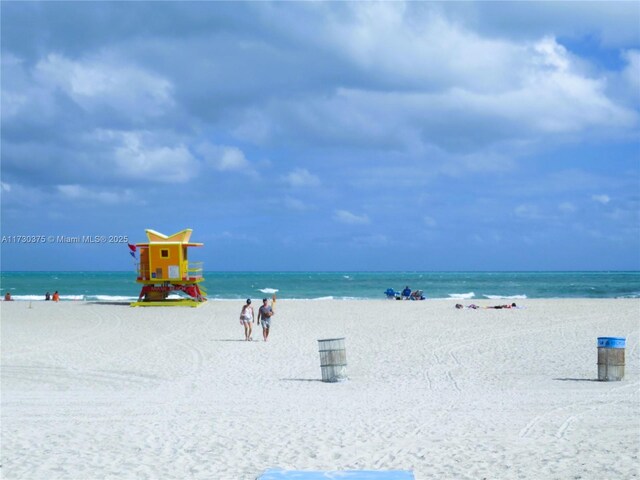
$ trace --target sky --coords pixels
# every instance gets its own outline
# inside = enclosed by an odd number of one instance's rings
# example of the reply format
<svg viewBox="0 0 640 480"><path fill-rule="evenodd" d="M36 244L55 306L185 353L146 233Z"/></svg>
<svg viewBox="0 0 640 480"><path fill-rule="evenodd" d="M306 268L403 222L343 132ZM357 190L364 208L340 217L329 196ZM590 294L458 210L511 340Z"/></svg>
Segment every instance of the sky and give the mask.
<svg viewBox="0 0 640 480"><path fill-rule="evenodd" d="M145 242L148 227L168 235L192 227L192 240L205 243L190 258L203 261L206 271L357 271L640 270L640 3L636 2L407 2L1 2L1 269L6 270L127 270L133 267L124 236L132 243ZM73 244L57 242L58 236L106 236L107 242ZM37 244L17 236L34 236Z"/></svg>

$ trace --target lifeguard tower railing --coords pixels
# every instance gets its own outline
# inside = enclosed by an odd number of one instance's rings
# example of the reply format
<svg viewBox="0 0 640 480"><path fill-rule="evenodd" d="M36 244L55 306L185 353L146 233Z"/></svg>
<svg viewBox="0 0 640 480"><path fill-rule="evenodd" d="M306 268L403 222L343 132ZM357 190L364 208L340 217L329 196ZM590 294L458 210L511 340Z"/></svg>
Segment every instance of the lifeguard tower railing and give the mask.
<svg viewBox="0 0 640 480"><path fill-rule="evenodd" d="M188 280L195 280L203 278L203 262L189 262L187 265ZM137 276L139 280L151 280L149 265L147 264L136 263L136 268Z"/></svg>
<svg viewBox="0 0 640 480"><path fill-rule="evenodd" d="M195 279L202 278L203 276L203 262L190 262L187 266L187 272L190 279Z"/></svg>

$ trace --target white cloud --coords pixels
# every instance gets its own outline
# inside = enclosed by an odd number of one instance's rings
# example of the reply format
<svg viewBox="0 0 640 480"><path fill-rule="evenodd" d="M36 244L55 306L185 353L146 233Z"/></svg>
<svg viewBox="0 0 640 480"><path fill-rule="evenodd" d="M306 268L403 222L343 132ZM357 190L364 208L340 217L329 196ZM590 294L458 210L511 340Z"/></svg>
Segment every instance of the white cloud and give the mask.
<svg viewBox="0 0 640 480"><path fill-rule="evenodd" d="M291 210L298 211L305 211L309 209L309 208L305 203L298 199L290 197L288 197L284 199L283 203L285 207Z"/></svg>
<svg viewBox="0 0 640 480"><path fill-rule="evenodd" d="M570 214L570 213L574 213L577 209L575 205L570 202L563 202L558 205L558 209L563 213Z"/></svg>
<svg viewBox="0 0 640 480"><path fill-rule="evenodd" d="M202 238L206 240L218 241L239 242L254 243L252 244L258 243L257 238L253 235L245 233L241 233L226 231L205 235Z"/></svg>
<svg viewBox="0 0 640 480"><path fill-rule="evenodd" d="M365 3L349 4L350 15L330 17L336 20L328 24L325 38L340 54L344 51L350 60L375 77L384 77L387 82L429 90L444 88L454 77L458 85L482 89L491 88L511 76L519 59L517 53L522 48L506 41L483 38L447 20L435 11L430 11L417 18L411 16L415 12L409 4L398 2Z"/></svg>
<svg viewBox="0 0 640 480"><path fill-rule="evenodd" d="M371 223L369 217L365 214L361 215L357 215L345 210L337 210L334 215L334 219L339 222L352 225L363 225Z"/></svg>
<svg viewBox="0 0 640 480"><path fill-rule="evenodd" d="M197 175L199 168L199 164L184 144L171 145L163 145L164 141L157 136L148 132L136 131L122 132L106 130L100 130L89 136L105 143L111 150L108 160L113 162L116 174L123 178L142 179L151 182L176 183L184 183Z"/></svg>
<svg viewBox="0 0 640 480"><path fill-rule="evenodd" d="M606 2L464 2L466 7L472 12L468 19L477 28L499 37L512 36L520 37L524 36L533 37L552 31L564 38L586 38L609 48L614 48L638 42L638 12L637 3L622 1Z"/></svg>
<svg viewBox="0 0 640 480"><path fill-rule="evenodd" d="M474 152L467 154L446 154L442 155L442 164L438 171L439 172L455 177L471 174L477 172L483 173L494 172L502 173L513 170L516 164L513 158L506 156L502 153L496 153L488 148L478 152ZM506 150L510 147L513 148L513 145L502 145L502 149Z"/></svg>
<svg viewBox="0 0 640 480"><path fill-rule="evenodd" d="M640 50L628 50L623 52L622 56L624 60L626 60L627 64L623 71L623 76L627 81L630 87L635 89L636 93L640 92Z"/></svg>
<svg viewBox="0 0 640 480"><path fill-rule="evenodd" d="M2 206L8 209L13 209L19 213L20 218L26 212L37 211L43 205L47 205L52 201L51 192L28 184L14 183L9 184L2 182L0 190L1 196Z"/></svg>
<svg viewBox="0 0 640 480"><path fill-rule="evenodd" d="M2 89L1 93L2 115L5 118L17 115L21 111L25 109L29 102L27 95L11 91L6 89Z"/></svg>
<svg viewBox="0 0 640 480"><path fill-rule="evenodd" d="M503 236L499 232L495 231L489 231L482 235L475 233L468 238L473 242L479 244L497 244L503 241Z"/></svg>
<svg viewBox="0 0 640 480"><path fill-rule="evenodd" d="M611 200L609 196L605 194L599 194L597 195L592 195L592 200L593 200L604 205L608 204Z"/></svg>
<svg viewBox="0 0 640 480"><path fill-rule="evenodd" d="M619 72L615 72L609 75L608 91L611 96L620 97L620 102L635 106L636 108L640 107L640 50L629 49L622 52L621 57L626 63L625 67Z"/></svg>
<svg viewBox="0 0 640 480"><path fill-rule="evenodd" d="M382 247L390 245L391 242L387 236L380 234L373 234L375 235L362 236L358 236L351 239L351 244L356 246L373 247Z"/></svg>
<svg viewBox="0 0 640 480"><path fill-rule="evenodd" d="M208 143L203 143L196 150L200 153L208 164L218 171L236 171L246 173L255 173L254 169L246 158L241 149L231 146L219 145L215 145Z"/></svg>
<svg viewBox="0 0 640 480"><path fill-rule="evenodd" d="M83 202L89 201L104 204L111 204L130 203L135 199L132 191L128 189L115 191L110 191L91 188L75 184L69 184L65 185L58 185L56 190L68 199Z"/></svg>
<svg viewBox="0 0 640 480"><path fill-rule="evenodd" d="M554 36L545 36L534 40L490 40L432 13L418 22L406 16L406 5L393 3L368 4L353 8L353 15L341 18L328 26L327 40L337 56L346 51L356 76L366 75L367 80L337 85L326 94L300 98L274 97L262 105L263 116L271 119L269 136L297 134L300 139L343 145L379 146L406 151L434 144L448 151L483 153L483 149L508 143L510 150L503 153L503 163L507 165L522 151L530 152L533 145L555 139L574 141L585 135L607 136L634 132L640 118L637 111L608 93L608 76L569 51ZM259 115L253 110L245 119L248 129Z"/></svg>
<svg viewBox="0 0 640 480"><path fill-rule="evenodd" d="M437 222L436 221L433 217L429 216L424 216L423 219L424 224L428 227L430 228L434 228L437 226Z"/></svg>
<svg viewBox="0 0 640 480"><path fill-rule="evenodd" d="M533 49L538 55L533 57L534 63L538 63L543 67L547 67L552 71L567 72L570 67L570 63L567 50L561 45L556 42L555 38L547 36L533 45Z"/></svg>
<svg viewBox="0 0 640 480"><path fill-rule="evenodd" d="M265 112L256 108L252 108L246 110L241 116L241 122L232 128L232 132L236 138L251 142L255 144L260 145L267 143L273 134L272 129L273 125L272 120Z"/></svg>
<svg viewBox="0 0 640 480"><path fill-rule="evenodd" d="M606 94L606 77L590 77L585 74L576 60L552 37L546 37L533 46L537 56L533 56L532 63L528 69L527 78L518 92L506 96L512 102L503 105L510 108L502 112L516 122L516 116L510 116L510 111L530 120L530 127L542 133L581 132L595 127L608 128L613 127L624 128L632 128L637 124L638 114L625 106L614 103ZM542 64L543 68L537 68L538 61Z"/></svg>
<svg viewBox="0 0 640 480"><path fill-rule="evenodd" d="M172 94L172 84L167 80L157 75L144 70L138 66L126 64L112 58L97 58L86 60L71 60L59 54L50 54L45 58L39 61L34 70L34 76L42 86L63 91L79 105L88 110L97 110L106 108L123 111L136 117L154 116L161 114L174 105Z"/></svg>
<svg viewBox="0 0 640 480"><path fill-rule="evenodd" d="M524 204L517 206L514 210L515 215L520 218L525 219L532 220L541 219L542 217L539 207L529 204Z"/></svg>
<svg viewBox="0 0 640 480"><path fill-rule="evenodd" d="M284 179L290 186L295 187L316 187L320 185L320 180L317 176L310 173L307 169L301 168L297 168L285 176Z"/></svg>
<svg viewBox="0 0 640 480"><path fill-rule="evenodd" d="M55 102L52 94L33 81L32 72L28 69L27 64L24 60L10 53L3 53L1 60L2 70L1 98L2 110L2 119L6 120L12 117L22 115L31 121L47 123L55 110Z"/></svg>

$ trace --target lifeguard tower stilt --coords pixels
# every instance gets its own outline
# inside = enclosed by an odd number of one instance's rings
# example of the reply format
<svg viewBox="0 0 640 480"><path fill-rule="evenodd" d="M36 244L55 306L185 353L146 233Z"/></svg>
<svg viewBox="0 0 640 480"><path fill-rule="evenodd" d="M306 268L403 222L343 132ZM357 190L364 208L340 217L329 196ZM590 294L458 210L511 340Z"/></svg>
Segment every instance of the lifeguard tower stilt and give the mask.
<svg viewBox="0 0 640 480"><path fill-rule="evenodd" d="M196 307L202 305L206 300L206 291L199 285L204 279L202 275L202 263L188 263L188 247L201 247L204 244L190 242L191 229L187 229L169 236L164 235L148 228L146 232L149 242L136 244L141 259L137 267L137 282L143 284L138 300L130 306L187 306ZM175 299L168 298L171 293L186 294L186 297Z"/></svg>

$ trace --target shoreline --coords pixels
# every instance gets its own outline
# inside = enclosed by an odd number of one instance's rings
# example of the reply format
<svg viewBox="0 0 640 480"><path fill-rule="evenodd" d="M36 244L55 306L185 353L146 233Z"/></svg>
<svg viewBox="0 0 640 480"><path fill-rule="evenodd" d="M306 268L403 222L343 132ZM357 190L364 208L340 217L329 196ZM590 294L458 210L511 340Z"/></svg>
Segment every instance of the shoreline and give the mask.
<svg viewBox="0 0 640 480"><path fill-rule="evenodd" d="M315 298L294 298L278 297L276 301L289 303L324 302L334 302L338 303L359 302L364 303L368 302L394 305L421 305L426 306L447 303L453 306L457 303L463 304L466 308L467 304L501 304L514 303L525 306L526 303L553 302L636 302L640 303L640 298L632 297L611 297L603 298L565 297L531 298L514 299L507 297L490 299L486 298L429 298L417 301L411 300L397 300L381 298L336 298L331 296ZM125 300L119 300L119 296L114 300L106 299L96 300L64 299L61 295L61 300L57 302L52 301L24 299L13 299L8 302L0 299L0 305L38 303L36 304L70 305L115 304L129 305L131 301L136 301L138 297L131 297ZM245 303L246 298L210 298L203 302L202 306L209 304L225 304L232 303L240 305ZM260 296L254 296L252 300L257 301ZM268 298L271 303L271 297Z"/></svg>

